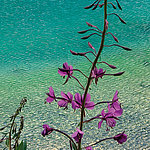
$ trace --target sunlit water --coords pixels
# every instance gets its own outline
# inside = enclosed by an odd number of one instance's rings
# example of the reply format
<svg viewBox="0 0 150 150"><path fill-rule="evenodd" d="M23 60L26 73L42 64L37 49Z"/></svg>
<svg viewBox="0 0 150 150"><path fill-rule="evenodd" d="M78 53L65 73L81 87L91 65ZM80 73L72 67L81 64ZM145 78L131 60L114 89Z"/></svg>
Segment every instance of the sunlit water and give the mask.
<svg viewBox="0 0 150 150"><path fill-rule="evenodd" d="M45 138L41 137L42 125L46 123L53 127L60 129L71 135L74 131L80 120L79 111L73 112L70 106L67 111L57 109L57 105L54 101L52 104L43 104L49 87L53 86L55 93L59 96L61 91L67 92L70 91L73 95L77 92L83 93L82 89L78 86L77 82L72 79L65 86L61 86L64 81L57 72L57 68L62 66L63 62L67 62L75 68L78 68L88 75L90 63L84 58L72 56L69 51L71 49L78 52L83 52L90 49L87 44L88 40L98 50L101 38L94 36L87 40L81 40L77 31L88 29L86 21L102 28L103 10L98 10L94 11L90 10L84 10L83 7L88 5L93 1L83 0L74 0L70 1L64 0L35 0L11 1L5 0L0 2L1 9L0 10L0 73L0 127L4 126L9 121L8 117L17 109L20 101L23 97L27 97L28 101L22 113L24 117L25 121L24 129L22 135L22 139L27 139L28 149L31 150L43 149L47 150L55 148L59 150L68 150L69 141L58 133L53 133ZM121 23L115 15L108 18L109 24L109 31L113 33L119 40L119 44L132 48L132 51L128 52L118 47L105 48L102 53L101 60L105 61L118 67L114 71L103 65L104 69L109 73L125 71L125 74L119 77L109 77L105 76L102 80L100 79L97 87L93 84L90 92L92 101L97 102L103 100L111 100L116 90L119 90L119 98L123 108L124 112L114 129L106 132L104 123L101 129L97 129L98 119L84 126L84 136L83 143L90 143L103 138L112 136L125 130L125 132L128 136L127 142L122 145L118 145L115 141L107 141L95 146L95 149L112 150L132 150L148 150L150 147L150 131L149 112L150 106L149 102L150 98L150 52L150 19L149 12L150 4L149 0L139 1L130 0L124 1L120 0L123 10L113 10L110 6L109 13L116 12L128 23L125 25ZM87 118L89 118L100 113L103 108L107 109L106 105L96 106L93 111L88 111ZM85 86L86 79L78 73L73 73ZM112 44L114 41L110 35L106 37L106 44ZM0 149L4 146L1 144Z"/></svg>

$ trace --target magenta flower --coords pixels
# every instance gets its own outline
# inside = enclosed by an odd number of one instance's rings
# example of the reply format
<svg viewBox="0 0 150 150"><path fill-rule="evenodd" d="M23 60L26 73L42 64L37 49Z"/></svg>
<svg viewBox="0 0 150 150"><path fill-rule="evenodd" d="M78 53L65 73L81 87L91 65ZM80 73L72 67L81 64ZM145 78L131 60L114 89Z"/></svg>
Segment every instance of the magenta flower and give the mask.
<svg viewBox="0 0 150 150"><path fill-rule="evenodd" d="M119 119L115 117L114 117L112 113L108 111L109 112L105 113L104 108L101 113L101 116L103 117L97 117L101 119L101 120L98 124L98 128L101 128L101 126L104 120L105 120L107 125L112 128L113 127L117 124L116 123L115 119ZM108 131L108 128L107 129Z"/></svg>
<svg viewBox="0 0 150 150"><path fill-rule="evenodd" d="M45 135L48 135L53 132L54 129L49 127L47 124L44 124L43 126L44 130L40 133L45 137Z"/></svg>
<svg viewBox="0 0 150 150"><path fill-rule="evenodd" d="M66 61L63 65L63 68L59 68L58 71L59 74L64 77L67 76L67 78L64 84L67 83L68 79L71 78L71 77L73 73L73 67L70 65L69 67L67 62Z"/></svg>
<svg viewBox="0 0 150 150"><path fill-rule="evenodd" d="M50 103L54 100L56 99L53 88L51 86L49 89L49 93L45 93L48 95L48 98L46 99L48 103Z"/></svg>
<svg viewBox="0 0 150 150"><path fill-rule="evenodd" d="M89 146L84 149L88 150L93 150L91 146Z"/></svg>
<svg viewBox="0 0 150 150"><path fill-rule="evenodd" d="M112 113L114 117L118 117L122 115L123 111L123 108L122 110L121 105L118 100L118 92L117 89L113 98L112 103L110 106L108 103L108 111Z"/></svg>
<svg viewBox="0 0 150 150"><path fill-rule="evenodd" d="M64 92L61 92L62 99L59 101L58 100L58 104L61 108L62 107L68 108L68 103L72 103L73 97L73 96L69 91L66 95Z"/></svg>
<svg viewBox="0 0 150 150"><path fill-rule="evenodd" d="M95 84L97 85L98 80L99 76L101 78L105 75L119 76L123 74L125 72L121 72L113 74L108 74L104 73L107 71L103 71L103 69L102 68L98 69L95 67L95 68L92 72L92 78L94 79L95 77ZM103 62L104 63L108 65L110 66L108 67L113 67L111 66L107 63ZM114 65L114 67L115 67L115 66Z"/></svg>
<svg viewBox="0 0 150 150"><path fill-rule="evenodd" d="M82 104L84 97L84 93L82 97L79 93L76 93L75 96L75 101L77 110L78 108L82 108ZM91 97L89 93L88 92L86 98L85 102L85 106L84 107L90 110L94 109L95 104L93 103L95 102L90 102Z"/></svg>
<svg viewBox="0 0 150 150"><path fill-rule="evenodd" d="M73 137L78 144L81 139L82 139L84 132L77 128L77 131L72 134L72 139Z"/></svg>
<svg viewBox="0 0 150 150"><path fill-rule="evenodd" d="M97 85L98 80L99 76L101 79L104 75L106 71L102 71L104 70L100 68L101 69L97 69L95 66L95 68L92 72L92 78L95 78L95 84Z"/></svg>
<svg viewBox="0 0 150 150"><path fill-rule="evenodd" d="M117 140L118 143L121 144L127 141L127 136L126 133L125 135L123 131L122 133L118 134L115 136L114 135L114 140Z"/></svg>

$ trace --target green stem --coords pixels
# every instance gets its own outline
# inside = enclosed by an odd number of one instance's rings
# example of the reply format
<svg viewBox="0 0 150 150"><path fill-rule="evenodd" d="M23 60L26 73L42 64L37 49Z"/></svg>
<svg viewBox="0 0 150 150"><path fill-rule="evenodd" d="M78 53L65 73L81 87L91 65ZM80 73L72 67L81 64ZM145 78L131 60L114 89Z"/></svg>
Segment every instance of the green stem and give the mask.
<svg viewBox="0 0 150 150"><path fill-rule="evenodd" d="M102 51L104 44L104 42L106 30L105 26L106 24L105 20L107 19L107 0L105 0L104 3L104 28L102 34L101 44L97 55L92 66L90 74L88 78L87 86L86 87L84 94L84 98L82 104L81 117L80 121L81 119L80 124L80 129L82 132L83 125L84 111L85 102L87 94L90 84L92 74L92 70L93 71L95 67L99 57ZM78 144L78 150L81 150L81 139Z"/></svg>
<svg viewBox="0 0 150 150"><path fill-rule="evenodd" d="M9 150L11 150L11 134L12 130L15 120L16 117L14 117L10 128L9 135Z"/></svg>

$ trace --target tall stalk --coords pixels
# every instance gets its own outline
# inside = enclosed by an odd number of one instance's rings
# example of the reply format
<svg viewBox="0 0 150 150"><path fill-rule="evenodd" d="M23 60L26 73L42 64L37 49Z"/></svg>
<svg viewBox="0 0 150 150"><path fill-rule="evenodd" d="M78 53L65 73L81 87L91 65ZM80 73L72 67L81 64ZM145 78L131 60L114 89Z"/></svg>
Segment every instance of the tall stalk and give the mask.
<svg viewBox="0 0 150 150"><path fill-rule="evenodd" d="M83 128L83 125L84 111L85 102L88 91L90 84L91 80L92 72L93 71L95 67L99 57L103 49L105 37L106 30L105 25L106 27L107 13L107 0L104 0L104 26L102 34L101 42L99 50L97 55L92 66L89 77L88 76L88 81L85 89L83 102L82 103L81 115L80 124L80 129L82 132ZM78 150L81 150L81 139L78 144Z"/></svg>

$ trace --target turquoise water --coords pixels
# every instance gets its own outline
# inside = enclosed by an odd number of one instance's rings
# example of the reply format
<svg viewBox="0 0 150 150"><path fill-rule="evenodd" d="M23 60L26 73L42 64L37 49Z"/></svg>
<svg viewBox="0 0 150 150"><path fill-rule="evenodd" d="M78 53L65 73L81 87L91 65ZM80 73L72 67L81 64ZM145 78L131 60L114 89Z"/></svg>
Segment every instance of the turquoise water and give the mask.
<svg viewBox="0 0 150 150"><path fill-rule="evenodd" d="M71 65L75 68L81 69L85 72L89 71L89 64L84 58L72 56L69 51L71 49L75 51L82 52L90 49L87 44L88 40L98 50L100 41L99 37L94 36L87 40L81 40L80 36L77 32L88 28L85 22L89 22L102 28L102 22L103 14L102 10L90 11L82 9L90 3L88 0L74 0L70 1L64 0L40 0L32 1L34 0L10 1L5 0L0 2L1 7L0 12L0 67L0 120L0 126L8 122L7 118L12 114L17 107L22 97L27 97L28 101L22 113L25 119L25 126L22 138L27 140L29 150L54 149L52 148L68 150L68 141L58 133L54 133L45 138L41 137L42 125L46 123L56 128L61 129L71 135L80 119L78 110L74 113L70 108L66 111L57 108L55 103L49 105L43 103L46 97L45 93L48 92L48 87L52 86L58 95L62 90L65 92L69 91L73 94L78 91L83 92L75 81L71 79L65 86L61 86L64 81L57 72L57 68L62 66L63 62L67 61ZM88 136L84 136L84 143L89 143L104 137L108 137L125 130L128 137L128 141L122 145L118 145L113 141L104 142L96 146L95 149L113 150L130 149L148 150L150 141L149 115L150 85L150 53L150 17L149 12L150 4L149 0L137 1L130 0L124 1L119 0L124 11L114 11L111 7L108 12L118 12L123 19L127 22L127 25L121 24L115 16L108 18L109 24L109 31L113 33L119 40L119 44L132 48L132 52L128 52L116 47L104 48L101 59L118 67L116 72L125 71L125 75L118 77L105 77L98 83L97 87L92 85L93 90L89 92L94 102L101 100L111 100L116 90L119 90L119 98L122 103L124 114L120 118L115 128L108 132L105 131L105 126L98 130L97 125L98 121L94 121L85 127L85 131ZM87 118L101 112L104 106L97 107L92 111L88 112ZM112 44L112 36L106 36L106 44ZM74 74L79 78L82 83L87 82L79 73ZM115 72L105 66L109 73Z"/></svg>

